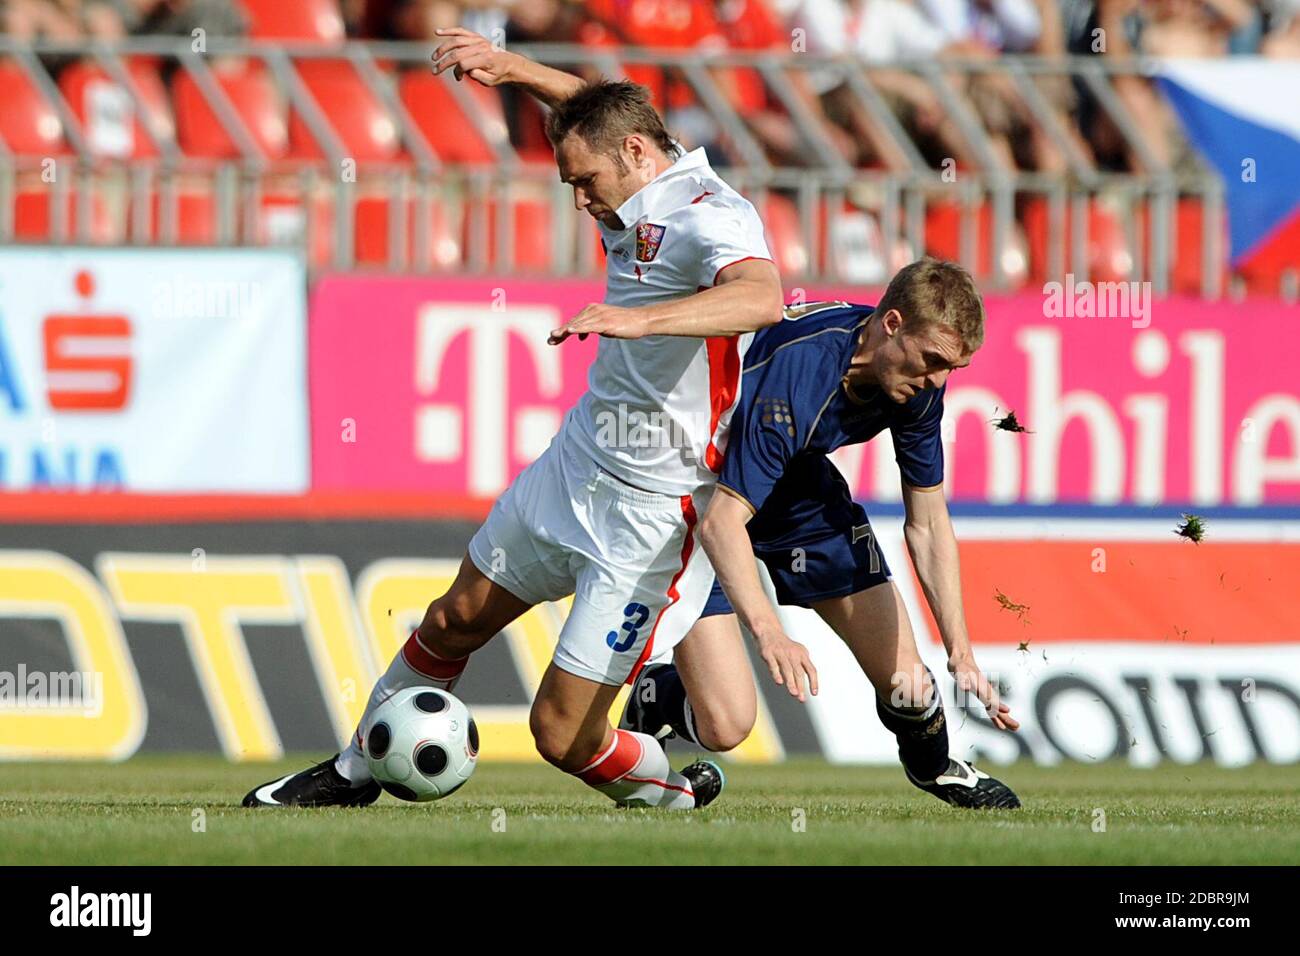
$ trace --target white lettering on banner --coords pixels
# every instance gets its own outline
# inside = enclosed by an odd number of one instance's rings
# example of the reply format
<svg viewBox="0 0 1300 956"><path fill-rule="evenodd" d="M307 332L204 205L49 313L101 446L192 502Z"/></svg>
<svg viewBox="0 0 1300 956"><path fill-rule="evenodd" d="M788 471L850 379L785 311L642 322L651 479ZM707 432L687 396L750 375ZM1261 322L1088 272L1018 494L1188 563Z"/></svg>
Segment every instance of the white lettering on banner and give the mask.
<svg viewBox="0 0 1300 956"><path fill-rule="evenodd" d="M278 250L160 250L11 247L0 251L0 492L38 488L176 493L299 493L307 490L309 475L305 354L305 270L298 256Z"/></svg>
<svg viewBox="0 0 1300 956"><path fill-rule="evenodd" d="M462 304L430 303L420 308L417 319L415 378L417 392L427 397L437 390L447 352L453 341L463 334L469 336L469 393L463 407L468 411L468 421L459 422L458 406L425 401L416 411L415 437L416 457L425 461L447 460L452 441L443 434L455 427L469 438L465 446L468 459L468 490L471 495L490 496L499 493L509 480L508 437L510 430L538 424L536 416L508 421L509 399L509 344L513 339L524 345L538 378L539 392L545 398L558 398L563 388L559 352L546 344L547 336L561 318L556 309L544 306L515 305L506 310ZM458 442L450 458L459 457L461 447Z"/></svg>
<svg viewBox="0 0 1300 956"><path fill-rule="evenodd" d="M1085 501L1098 505L1188 500L1201 507L1231 503L1250 507L1267 501L1269 488L1285 487L1291 501L1300 482L1300 394L1281 392L1252 396L1239 420L1228 421L1228 339L1215 329L1185 331L1171 340L1164 332L1149 328L1134 335L1127 351L1132 372L1155 387L1150 391L1120 392L1116 381L1091 376L1092 388L1063 386L1065 346L1061 329L1027 324L1014 333L1015 346L1024 358L1022 393L1023 404L1015 409L1028 432L1020 434L990 428L990 419L1011 409L1011 401L1001 388L950 380L945 400L945 480L951 492L956 478L959 497L1001 503L1024 501L1043 505L1061 500L1063 476L1087 473ZM886 439L869 446L864 467L859 453L838 452L836 457L856 497L882 501L899 500L899 489L893 447ZM961 462L981 446L985 470L974 482ZM1159 389L1161 375L1184 374L1186 387ZM1186 431L1170 432L1175 415L1186 422ZM1009 379L1020 370L1006 369L1001 378Z"/></svg>
<svg viewBox="0 0 1300 956"><path fill-rule="evenodd" d="M1209 760L1230 767L1261 760L1287 764L1300 760L1300 624L1294 642L1195 644L1158 638L1139 641L1045 641L1020 651L1016 631L974 643L975 656L985 674L1003 687L1003 697L1023 726L1015 734L994 729L975 699L958 700L943 664L946 655L938 635L933 633L913 576L897 572L907 566L900 518L873 518L877 545L894 571L923 657L941 680L953 753L999 764L1027 758L1048 766L1066 760L1089 762L1118 758L1138 767ZM787 634L808 646L822 682L819 695L809 700L808 709L823 753L834 762L890 763L896 759L896 743L875 718L875 693L846 646L812 610L784 606L778 610ZM1163 541L1170 531L1165 521L960 519L955 520L958 539L997 538L1033 546L1034 538L1092 541ZM1298 541L1295 524L1218 522L1218 541Z"/></svg>

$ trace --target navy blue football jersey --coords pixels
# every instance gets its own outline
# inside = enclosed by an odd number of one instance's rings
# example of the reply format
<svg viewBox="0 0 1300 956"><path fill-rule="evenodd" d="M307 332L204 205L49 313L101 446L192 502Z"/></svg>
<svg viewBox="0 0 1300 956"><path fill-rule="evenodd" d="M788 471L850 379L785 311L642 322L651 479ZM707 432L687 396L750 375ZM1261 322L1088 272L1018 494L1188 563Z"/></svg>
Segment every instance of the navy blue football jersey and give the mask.
<svg viewBox="0 0 1300 956"><path fill-rule="evenodd" d="M870 306L833 302L809 304L787 312L796 316L757 333L745 357L741 398L734 413L719 483L745 499L757 513L748 528L756 548L800 544L814 528L839 526L852 520L852 515L828 516L825 510L853 507L838 471L819 459L843 445L865 442L889 428L903 480L914 487L930 487L942 483L944 464L940 431L945 387L923 390L904 403L897 403L875 386L854 393L843 383L861 334L874 309Z"/></svg>

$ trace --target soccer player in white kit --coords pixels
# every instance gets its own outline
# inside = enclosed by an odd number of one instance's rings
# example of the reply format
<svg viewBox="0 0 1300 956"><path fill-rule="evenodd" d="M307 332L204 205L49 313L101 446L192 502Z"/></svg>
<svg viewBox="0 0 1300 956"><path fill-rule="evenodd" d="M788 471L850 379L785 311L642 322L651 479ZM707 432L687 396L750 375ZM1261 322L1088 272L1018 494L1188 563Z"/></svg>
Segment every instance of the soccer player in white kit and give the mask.
<svg viewBox="0 0 1300 956"><path fill-rule="evenodd" d="M739 395L741 363L752 331L781 321L783 294L756 210L712 171L702 148L682 155L640 87L624 82L590 83L494 47L477 34L453 28L434 55L436 73L449 69L487 85L517 83L552 108L547 125L562 180L573 186L576 206L596 218L607 257L606 296L551 333L556 346L572 335L601 335L586 392L568 414L548 449L506 489L474 537L451 590L431 603L422 622L376 685L352 743L336 758L253 789L245 806L366 805L380 795L363 754L369 715L395 691L418 684L452 689L473 652L535 604L574 595L572 608L533 703L529 724L542 757L620 803L682 809L705 805L722 790L718 767L704 761L676 773L655 737L609 725L608 714L618 691L650 657L671 650L697 622L714 577L695 532L722 462L729 417ZM728 639L695 655L716 664L721 656L739 654L745 680L753 682L739 642Z"/></svg>

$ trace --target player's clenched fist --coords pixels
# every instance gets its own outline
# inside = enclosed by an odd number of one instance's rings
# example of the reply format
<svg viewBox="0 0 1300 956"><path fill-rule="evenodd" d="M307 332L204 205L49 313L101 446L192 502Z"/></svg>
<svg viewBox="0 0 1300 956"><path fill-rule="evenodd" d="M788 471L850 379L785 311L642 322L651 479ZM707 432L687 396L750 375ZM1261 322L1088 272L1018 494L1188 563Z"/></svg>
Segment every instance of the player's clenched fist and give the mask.
<svg viewBox="0 0 1300 956"><path fill-rule="evenodd" d="M790 694L802 702L806 702L805 683L812 695L818 694L818 681L816 669L805 646L780 632L769 637L757 639L759 655L767 665L775 683L786 687Z"/></svg>
<svg viewBox="0 0 1300 956"><path fill-rule="evenodd" d="M458 82L466 73L473 79L486 86L493 86L512 81L514 67L521 58L517 55L495 47L484 37L460 26L435 30L436 35L444 39L432 54L434 75L440 74L450 68L454 68L454 77Z"/></svg>
<svg viewBox="0 0 1300 956"><path fill-rule="evenodd" d="M641 310L598 303L594 303L587 306L573 318L550 333L548 343L554 345L562 342L571 335L577 335L580 340L593 333L609 337L629 339L642 337L648 333L648 323Z"/></svg>

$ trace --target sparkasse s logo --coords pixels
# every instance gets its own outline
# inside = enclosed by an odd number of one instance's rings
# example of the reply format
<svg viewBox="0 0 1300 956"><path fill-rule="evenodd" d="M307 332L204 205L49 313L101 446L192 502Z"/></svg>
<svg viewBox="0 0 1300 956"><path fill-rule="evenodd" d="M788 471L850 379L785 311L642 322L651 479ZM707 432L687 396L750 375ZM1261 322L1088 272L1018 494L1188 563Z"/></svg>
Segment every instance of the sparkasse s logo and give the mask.
<svg viewBox="0 0 1300 956"><path fill-rule="evenodd" d="M42 329L49 408L62 411L119 411L127 405L134 371L130 351L132 323L126 316L89 314L88 307L95 291L94 278L88 270L80 270L74 280L75 290L83 301L83 311L72 314L52 314L45 317Z"/></svg>
<svg viewBox="0 0 1300 956"><path fill-rule="evenodd" d="M130 927L134 936L148 936L151 931L151 892L126 893L82 893L77 885L73 885L68 893L56 893L51 898L50 924L54 927Z"/></svg>

